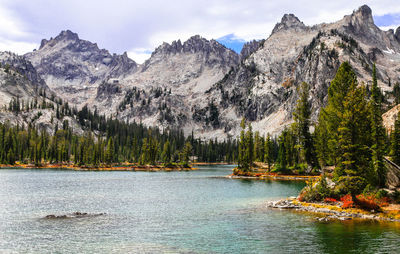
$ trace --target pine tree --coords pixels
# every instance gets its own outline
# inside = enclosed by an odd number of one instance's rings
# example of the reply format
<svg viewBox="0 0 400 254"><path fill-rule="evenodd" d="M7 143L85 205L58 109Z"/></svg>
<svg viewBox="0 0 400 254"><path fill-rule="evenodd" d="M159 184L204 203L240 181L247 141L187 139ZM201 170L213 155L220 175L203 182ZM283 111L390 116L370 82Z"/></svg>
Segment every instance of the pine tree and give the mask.
<svg viewBox="0 0 400 254"><path fill-rule="evenodd" d="M321 150L326 149L328 157L324 159L328 165L336 165L339 151L338 146L339 137L338 136L338 129L343 117L345 99L349 90L353 84L357 85L357 80L356 75L350 64L347 62L343 62L339 68L328 90L328 105L321 110L319 118L319 125L323 126L324 132L321 128L317 127L319 130L317 139L319 140L317 150Z"/></svg>
<svg viewBox="0 0 400 254"><path fill-rule="evenodd" d="M382 111L382 104L381 102L382 94L377 84L376 67L374 63L372 76L373 80L371 92L370 108L372 137L372 157L375 173L377 177L377 183L379 187L384 187L386 182L386 168L384 164L383 159L385 144L386 137L385 136L385 130L383 126Z"/></svg>
<svg viewBox="0 0 400 254"><path fill-rule="evenodd" d="M256 131L254 135L254 146L255 160L258 161L262 162L263 161L264 153L264 138L260 136L259 131Z"/></svg>
<svg viewBox="0 0 400 254"><path fill-rule="evenodd" d="M279 145L278 160L278 169L281 171L286 171L287 169L287 146L285 138L287 135L288 130L285 128L282 133L279 137L279 142L278 140Z"/></svg>
<svg viewBox="0 0 400 254"><path fill-rule="evenodd" d="M240 138L238 148L238 168L242 169L243 170L248 170L248 166L246 158L246 144L245 125L245 119L243 118L241 122L241 127Z"/></svg>
<svg viewBox="0 0 400 254"><path fill-rule="evenodd" d="M370 133L371 122L369 116L369 109L366 97L366 92L364 87L357 87L354 82L350 90L345 98L342 119L338 129L339 137L339 150L338 165L335 169L334 174L336 179L340 181L343 179L344 181L351 182L355 179L359 182L359 186L357 186L357 191L362 191L367 183L374 185L376 179L373 170L371 170L371 154L370 150L371 138L371 131ZM358 194L352 192L356 189L351 189L352 194Z"/></svg>
<svg viewBox="0 0 400 254"><path fill-rule="evenodd" d="M149 155L149 145L146 137L145 139L144 137L141 151L140 162L141 165L145 165L149 163L150 162Z"/></svg>
<svg viewBox="0 0 400 254"><path fill-rule="evenodd" d="M245 156L246 165L248 165L249 166L245 169L248 171L253 167L254 161L254 139L252 129L252 127L250 123L248 125L248 129L246 133L246 137Z"/></svg>
<svg viewBox="0 0 400 254"><path fill-rule="evenodd" d="M312 138L310 131L311 106L311 105L308 99L310 87L306 82L303 82L300 88L299 95L299 99L297 102L296 108L294 114L295 124L299 141L302 156L304 161L308 164L312 166L317 166L315 154L314 144Z"/></svg>
<svg viewBox="0 0 400 254"><path fill-rule="evenodd" d="M318 123L315 129L315 137L316 137L315 141L316 151L320 166L323 168L327 165L330 159L329 151L328 146L329 139L327 126L327 122L322 119L322 114L320 114Z"/></svg>
<svg viewBox="0 0 400 254"><path fill-rule="evenodd" d="M115 150L114 146L114 142L112 137L108 139L108 141L105 156L106 163L111 164L113 161L114 163L114 148Z"/></svg>
<svg viewBox="0 0 400 254"><path fill-rule="evenodd" d="M400 85L397 81L393 88L393 91L392 92L394 97L394 101L396 105L399 104L400 104Z"/></svg>
<svg viewBox="0 0 400 254"><path fill-rule="evenodd" d="M189 167L189 163L191 152L192 154L192 146L190 142L186 142L182 151L182 155L181 162L184 167Z"/></svg>
<svg viewBox="0 0 400 254"><path fill-rule="evenodd" d="M270 134L268 132L264 145L264 162L267 163L268 169L269 170L271 170L271 166L273 161L273 150L271 138Z"/></svg>
<svg viewBox="0 0 400 254"><path fill-rule="evenodd" d="M164 164L169 164L171 161L171 150L170 143L168 140L164 143L163 150L161 157Z"/></svg>

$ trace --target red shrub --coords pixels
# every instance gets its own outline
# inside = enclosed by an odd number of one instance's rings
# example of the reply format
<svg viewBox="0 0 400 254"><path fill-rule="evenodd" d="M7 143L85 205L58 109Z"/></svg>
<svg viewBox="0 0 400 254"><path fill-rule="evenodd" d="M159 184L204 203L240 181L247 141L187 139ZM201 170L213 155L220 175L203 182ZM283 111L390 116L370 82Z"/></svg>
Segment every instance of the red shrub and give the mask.
<svg viewBox="0 0 400 254"><path fill-rule="evenodd" d="M325 197L324 202L329 203L334 203L338 202L336 199L332 198L328 198L330 197L326 198Z"/></svg>
<svg viewBox="0 0 400 254"><path fill-rule="evenodd" d="M361 194L357 196L357 204L360 208L368 210L376 210L376 211L380 210L380 207L383 206L388 206L389 202L387 197L379 198L377 198L373 195L367 195Z"/></svg>
<svg viewBox="0 0 400 254"><path fill-rule="evenodd" d="M299 195L298 200L301 202L305 201L304 200L304 192L301 192Z"/></svg>
<svg viewBox="0 0 400 254"><path fill-rule="evenodd" d="M357 198L356 202L359 207L363 209L370 210L379 210L380 208L376 201L375 197L371 195L367 196L362 194L360 195L358 195Z"/></svg>
<svg viewBox="0 0 400 254"><path fill-rule="evenodd" d="M343 203L341 207L344 208L350 208L354 207L354 202L351 195L349 194L346 195L341 197L341 199L340 199Z"/></svg>

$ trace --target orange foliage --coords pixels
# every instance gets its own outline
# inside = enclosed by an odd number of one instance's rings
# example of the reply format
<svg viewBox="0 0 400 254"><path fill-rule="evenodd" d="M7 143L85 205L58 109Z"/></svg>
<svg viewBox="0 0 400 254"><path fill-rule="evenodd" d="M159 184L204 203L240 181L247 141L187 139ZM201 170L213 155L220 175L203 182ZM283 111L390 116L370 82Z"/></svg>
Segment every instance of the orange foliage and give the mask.
<svg viewBox="0 0 400 254"><path fill-rule="evenodd" d="M380 207L389 205L388 198L384 197L385 198L377 198L373 195L367 195L361 194L357 196L357 204L360 208L368 210L380 210Z"/></svg>
<svg viewBox="0 0 400 254"><path fill-rule="evenodd" d="M328 198L330 197L326 198L325 197L324 202L331 203L335 203L339 201L333 198Z"/></svg>
<svg viewBox="0 0 400 254"><path fill-rule="evenodd" d="M341 197L341 199L340 199L343 203L341 207L344 208L353 208L354 206L354 202L351 195L349 194L346 195Z"/></svg>

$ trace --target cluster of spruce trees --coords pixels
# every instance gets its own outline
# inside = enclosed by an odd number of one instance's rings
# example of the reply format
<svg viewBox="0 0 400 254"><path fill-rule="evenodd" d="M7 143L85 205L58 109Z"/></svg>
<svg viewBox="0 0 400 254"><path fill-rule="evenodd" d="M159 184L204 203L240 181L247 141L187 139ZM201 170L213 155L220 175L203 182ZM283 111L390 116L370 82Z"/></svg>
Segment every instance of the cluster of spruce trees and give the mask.
<svg viewBox="0 0 400 254"><path fill-rule="evenodd" d="M129 162L143 164L161 164L170 165L177 163L187 166L190 160L195 160L201 162L234 162L237 157L237 145L235 140L229 139L223 141L213 140L204 141L199 139L195 139L193 134L185 138L183 131L178 129L169 129L161 131L157 128L149 128L137 123L127 123L98 114L96 109L93 113L86 105L80 110L70 107L60 99L46 97L45 91L41 91L41 99L36 98L30 102L24 102L16 98L11 101L8 109L16 114L37 109L39 115L42 109L50 109L55 111L54 117L63 121L62 128L55 123L54 133L49 133L44 130L40 130L34 126L34 117L30 126L12 126L8 123L0 124L0 164L31 163L38 165L46 163L72 163L82 166L98 166L124 162ZM69 116L75 119L85 131L84 135L79 135L74 132L65 116ZM50 122L53 123L53 116Z"/></svg>
<svg viewBox="0 0 400 254"><path fill-rule="evenodd" d="M334 166L333 180L342 185L345 190L354 193L358 193L368 186L381 187L385 185L386 170L383 157L390 155L395 163L400 163L400 118L396 121L394 129L389 136L384 127L382 118L383 108L382 104L384 97L377 84L376 69L374 64L372 74L372 86L368 91L364 84L359 84L354 71L348 62L344 62L340 67L328 90L328 104L320 111L318 123L312 124L311 120L312 106L309 99L310 86L304 82L299 89L299 98L294 114L295 123L285 129L277 139L271 139L268 134L264 147L264 156L260 157L256 151L257 135L253 135L250 124L246 132L244 120L242 124L242 130L238 146L238 167L243 171L250 171L254 165L254 161L263 161L274 166L272 170L279 171L307 171L323 169L329 166ZM314 128L314 132L309 131Z"/></svg>

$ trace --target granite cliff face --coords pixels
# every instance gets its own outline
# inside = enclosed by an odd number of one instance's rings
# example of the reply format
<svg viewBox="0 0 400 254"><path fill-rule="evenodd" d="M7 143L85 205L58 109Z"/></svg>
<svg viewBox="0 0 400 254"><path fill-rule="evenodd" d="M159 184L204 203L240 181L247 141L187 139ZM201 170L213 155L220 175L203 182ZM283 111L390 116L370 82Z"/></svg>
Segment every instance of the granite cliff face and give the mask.
<svg viewBox="0 0 400 254"><path fill-rule="evenodd" d="M46 84L29 61L23 57L9 52L0 52L0 61L1 65L0 70L0 122L4 123L7 122L13 125L26 126L33 125L50 133L54 133L56 126L62 127L66 120L76 133L83 133L83 129L73 117L68 116L64 116L59 119L56 118L56 105L55 101L58 100L56 95ZM9 104L19 103L21 111L8 111ZM44 109L42 105L45 101L47 105ZM38 105L35 109L31 108L34 104ZM48 105L54 105L50 108ZM30 109L27 110L28 105Z"/></svg>
<svg viewBox="0 0 400 254"><path fill-rule="evenodd" d="M97 44L80 39L76 33L67 30L61 32L58 36L49 40L43 39L39 49L24 56L36 67L38 72L46 82L49 87L64 99L70 100L73 103L81 106L87 103L92 98L100 84L105 81L115 77L120 77L136 70L137 66L135 62L127 57L126 52L122 55L111 55L107 50L98 48Z"/></svg>
<svg viewBox="0 0 400 254"><path fill-rule="evenodd" d="M37 96L38 90L43 89L49 90L44 81L37 72L33 65L23 57L22 57L10 52L0 52L0 103L1 106L6 105L14 98L19 98L22 100L28 101L34 97Z"/></svg>
<svg viewBox="0 0 400 254"><path fill-rule="evenodd" d="M30 79L37 79L37 84L46 85L62 98L80 107L86 104L99 112L128 121L140 121L147 125L156 125L165 128L172 126L182 127L188 135L193 130L196 136L208 138L238 136L240 120L244 117L252 122L254 130L276 134L292 121L292 114L298 97L297 88L303 81L309 83L311 87L310 99L313 106L313 121L316 121L319 110L327 102L327 90L340 64L344 61L349 61L354 68L360 81L368 85L371 81L371 65L376 62L378 73L379 85L385 93L389 94L394 87L389 85L400 81L400 29L385 31L380 30L374 23L371 9L367 6L362 6L351 14L334 23L307 26L292 14L285 14L266 40L247 42L239 55L213 40L208 40L196 35L184 42L178 41L161 44L144 64L138 65L125 55L111 55L107 50L99 49L96 44L79 39L78 35L69 31L63 31L56 37L49 40L43 40L39 49L25 55L37 71L28 72Z"/></svg>

